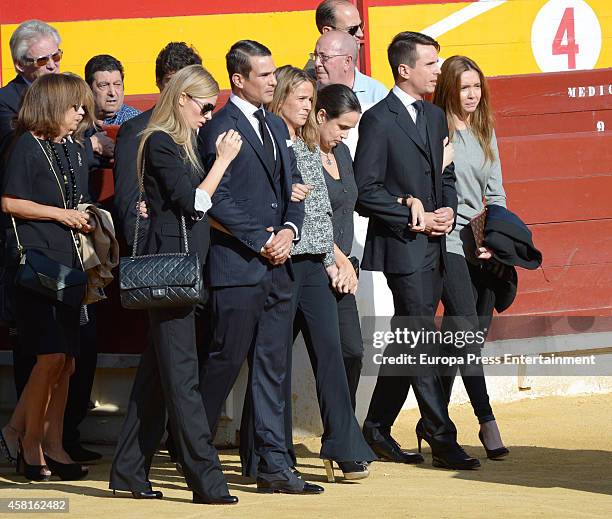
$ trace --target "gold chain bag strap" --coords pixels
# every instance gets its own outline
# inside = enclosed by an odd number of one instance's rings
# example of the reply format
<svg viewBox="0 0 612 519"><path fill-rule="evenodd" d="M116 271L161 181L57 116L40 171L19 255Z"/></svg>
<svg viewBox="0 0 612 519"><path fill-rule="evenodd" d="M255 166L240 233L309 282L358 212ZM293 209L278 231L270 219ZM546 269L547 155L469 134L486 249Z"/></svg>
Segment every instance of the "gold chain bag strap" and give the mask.
<svg viewBox="0 0 612 519"><path fill-rule="evenodd" d="M35 292L52 301L56 301L74 307L80 306L86 293L88 275L81 269L76 269L62 264L50 258L37 248L25 248L20 241L14 216L10 215L15 233L20 260L15 279L17 285L29 290ZM58 185L65 210L67 208L66 201L62 187L52 162L49 156L38 139L36 139L49 163L50 168ZM70 230L72 240L79 262L83 264L74 232Z"/></svg>

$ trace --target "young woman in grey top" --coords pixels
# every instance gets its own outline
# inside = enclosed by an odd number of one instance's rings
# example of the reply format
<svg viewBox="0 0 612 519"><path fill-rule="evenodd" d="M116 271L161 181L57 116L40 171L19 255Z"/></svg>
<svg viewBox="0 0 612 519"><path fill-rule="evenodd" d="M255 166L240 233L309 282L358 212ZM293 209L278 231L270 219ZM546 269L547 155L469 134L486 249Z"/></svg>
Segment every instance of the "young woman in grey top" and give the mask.
<svg viewBox="0 0 612 519"><path fill-rule="evenodd" d="M492 317L492 306L484 303L483 279L486 275L486 263L493 255L484 247L477 248L469 222L487 205L493 204L506 206L506 197L502 183L502 175L492 117L489 102L489 93L485 76L474 60L461 56L452 56L444 62L438 79L433 101L446 112L451 141L450 152L454 151L454 159L458 204L456 225L447 238L447 254L442 301L445 309L443 328L461 331L487 331ZM510 452L504 446L489 400L482 364L461 365L463 382L480 425L479 437L490 459L497 459L505 456ZM448 354L463 356L467 353L479 353L483 344L473 344L459 349L452 346ZM445 371L443 381L449 400L456 371L456 366ZM445 161L454 160L449 154L445 154Z"/></svg>
<svg viewBox="0 0 612 519"><path fill-rule="evenodd" d="M329 286L345 280L339 280L334 252L334 232L332 224L332 210L324 177L319 146L319 137L313 109L316 98L315 82L302 70L288 65L276 70L278 83L269 110L283 118L288 127L292 142L287 143L295 154L297 166L306 185L308 194L305 199L305 216L299 241L293 245L291 256L294 278L292 304L294 315L294 338L302 330L313 369L324 431L320 455L327 469L329 482L334 482L332 460L338 464L346 479L361 479L370 475L365 463L377 459L364 439L352 408L343 360L336 300ZM292 439L291 382L289 368L285 381L285 434L290 466L294 466L296 461ZM251 438L242 432L249 430L243 413L243 426L241 430L241 455L244 473L250 476L256 467ZM287 351L287 366L292 364L292 346Z"/></svg>

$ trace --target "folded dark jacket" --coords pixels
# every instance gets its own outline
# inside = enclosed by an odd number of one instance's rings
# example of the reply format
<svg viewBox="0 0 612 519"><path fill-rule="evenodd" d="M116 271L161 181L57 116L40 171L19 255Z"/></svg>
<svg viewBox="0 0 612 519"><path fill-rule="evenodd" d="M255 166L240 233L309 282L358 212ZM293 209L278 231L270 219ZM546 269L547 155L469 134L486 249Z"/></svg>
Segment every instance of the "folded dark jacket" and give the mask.
<svg viewBox="0 0 612 519"><path fill-rule="evenodd" d="M480 315L488 315L493 306L500 313L510 307L516 297L518 286L518 278L515 267L520 267L532 270L536 269L542 264L542 253L533 245L532 233L519 217L504 207L497 205L488 205L484 234L484 245L493 252L493 258L483 263L484 269L484 284L487 288L487 297L479 298L487 308L479 309Z"/></svg>
<svg viewBox="0 0 612 519"><path fill-rule="evenodd" d="M487 209L487 215L484 234L484 243L486 247L492 250L495 258L504 265L520 267L531 270L537 269L542 264L542 253L533 245L532 233L521 219L515 214L504 207L497 205L490 205Z"/></svg>

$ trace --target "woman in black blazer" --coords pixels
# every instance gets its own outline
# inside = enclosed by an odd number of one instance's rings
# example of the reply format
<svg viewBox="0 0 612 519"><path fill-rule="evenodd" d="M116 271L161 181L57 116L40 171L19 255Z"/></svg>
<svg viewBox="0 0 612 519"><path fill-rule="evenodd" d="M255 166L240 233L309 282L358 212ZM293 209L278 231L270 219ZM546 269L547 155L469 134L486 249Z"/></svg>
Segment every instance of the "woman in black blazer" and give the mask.
<svg viewBox="0 0 612 519"><path fill-rule="evenodd" d="M180 462L195 503L234 504L239 500L230 495L212 439L199 389L195 331L195 306L149 310L152 344L143 354L131 395L127 414L119 440L111 472L110 489L131 491L135 498L163 498L162 492L152 490L148 477L152 457L164 432L164 407L168 413ZM190 65L176 73L163 91L141 139L138 155L138 170L141 174L148 206L150 225L145 250L149 254L184 252L181 220L184 216L189 246L199 254L202 264L205 259L202 235L207 230L202 218L211 205L210 199L226 170L239 151L242 143L240 135L232 129L220 135L217 141L217 158L204 180L204 172L196 150L196 131L211 118L219 90L216 81L201 65Z"/></svg>

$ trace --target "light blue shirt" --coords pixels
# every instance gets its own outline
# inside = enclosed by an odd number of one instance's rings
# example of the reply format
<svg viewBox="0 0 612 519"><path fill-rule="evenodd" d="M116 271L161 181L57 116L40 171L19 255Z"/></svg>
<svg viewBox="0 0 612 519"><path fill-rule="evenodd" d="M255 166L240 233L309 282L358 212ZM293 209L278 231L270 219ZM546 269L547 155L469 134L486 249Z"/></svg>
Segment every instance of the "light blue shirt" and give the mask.
<svg viewBox="0 0 612 519"><path fill-rule="evenodd" d="M355 69L355 77L353 87L352 89L356 95L362 107L362 111L364 111L373 105L385 98L389 94L389 89L379 81L362 73L357 69Z"/></svg>

